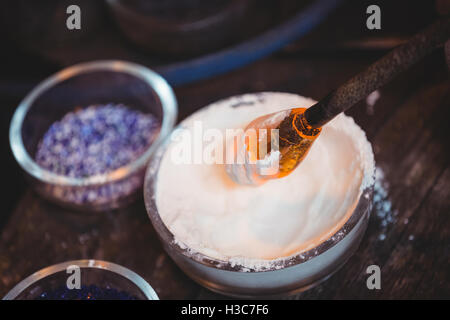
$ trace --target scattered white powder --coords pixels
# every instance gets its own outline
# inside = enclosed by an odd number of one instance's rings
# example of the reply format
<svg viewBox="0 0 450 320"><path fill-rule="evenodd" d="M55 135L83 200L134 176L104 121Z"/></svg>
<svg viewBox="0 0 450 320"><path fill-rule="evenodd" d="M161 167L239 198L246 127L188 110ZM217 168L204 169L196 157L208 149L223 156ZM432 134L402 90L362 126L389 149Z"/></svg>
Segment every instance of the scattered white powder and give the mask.
<svg viewBox="0 0 450 320"><path fill-rule="evenodd" d="M373 210L375 214L374 217L378 222L380 226L381 233L378 240L383 240L387 237L385 234L390 226L395 223L398 212L392 208L392 204L389 198L389 185L385 178L385 175L383 171L379 166L376 169L374 189L373 202ZM406 219L402 222L407 225L408 219Z"/></svg>
<svg viewBox="0 0 450 320"><path fill-rule="evenodd" d="M179 142L172 142L163 157L159 171L156 189L156 203L162 220L174 235L177 243L183 248L188 248L194 254L198 252L213 258L222 260L245 268L260 269L276 267L279 261L313 248L334 235L345 223L351 215L364 188L374 184L374 163L372 149L364 133L351 118L342 114L324 127L320 136L313 145L308 155L295 171L283 179L271 180L259 187L236 185L226 174L225 165L209 164L174 164L170 152ZM204 129L213 128L220 130L242 128L258 116L294 107L310 107L315 101L294 94L278 93L265 93L233 97L213 104L195 113L182 123L183 128L192 129L194 121L202 120Z"/></svg>

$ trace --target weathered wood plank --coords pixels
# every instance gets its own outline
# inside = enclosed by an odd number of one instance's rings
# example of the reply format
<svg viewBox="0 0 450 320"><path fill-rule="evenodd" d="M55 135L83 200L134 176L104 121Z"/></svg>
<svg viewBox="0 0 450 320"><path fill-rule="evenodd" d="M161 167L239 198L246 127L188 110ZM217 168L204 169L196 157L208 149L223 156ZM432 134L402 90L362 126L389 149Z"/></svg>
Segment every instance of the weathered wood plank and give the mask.
<svg viewBox="0 0 450 320"><path fill-rule="evenodd" d="M449 200L450 182L448 140L450 136L449 113L448 73L441 53L436 53L379 91L382 95L371 110L363 102L349 112L365 130L374 147L377 163L383 169L389 188L389 200L393 207L389 214L373 211L368 230L358 251L338 273L321 285L296 297L302 299L349 298L450 298L449 263ZM141 201L129 208L97 217L74 216L47 203L26 189L10 219L2 230L0 246L0 297L16 283L39 268L70 259L91 258L104 259L119 263L136 271L153 285L162 299L179 298L223 298L198 286L181 272L164 252L147 217ZM381 56L382 52L350 54L330 51L317 55L313 52L305 53L301 45L291 47L284 52L234 72L209 80L176 89L181 119L209 103L236 94L259 91L281 91L297 93L318 99ZM365 268L370 264L379 264L382 269L382 291L367 291ZM321 33L329 33L329 24ZM321 42L323 38L314 35Z"/></svg>
<svg viewBox="0 0 450 320"><path fill-rule="evenodd" d="M374 145L377 162L385 172L393 209L399 212L393 223L383 227L384 218L374 212L368 230L361 247L342 270L322 285L297 297L302 299L315 298L335 298L438 297L442 294L448 294L448 285L444 282L449 273L445 270L448 260L448 246L440 247L447 250L447 256L431 251L429 246L435 243L434 235L444 232L441 238L448 234L448 216L444 215L445 202L438 202L439 196L433 188L439 184L439 191L450 183L439 176L448 163L447 140L450 132L446 123L448 116L448 84L445 80L440 55L436 55L386 88L381 90L381 96L372 113L368 113L364 102L351 113L367 132ZM80 217L69 218L67 214L40 199L31 191L23 197L3 232L0 247L0 296L23 277L42 267L69 259L94 258L109 260L123 264L139 273L153 285L162 298L216 298L221 297L202 289L182 274L163 251L140 202L129 209L107 215L87 226ZM358 61L318 58L296 60L273 57L239 71L207 82L178 89L177 93L184 116L212 101L234 94L253 91L276 90L296 92L318 98L369 63L374 57L365 57ZM372 263L380 264L385 281L396 278L391 284L386 283L381 292L369 292L365 286L365 268ZM417 260L410 265L408 261L415 252L409 253L409 234L415 234L421 241L417 248L422 250ZM411 221L424 219L423 208L439 209L429 226L419 225L416 231ZM423 273L428 269L437 270L434 274ZM408 224L403 223L406 219L411 220ZM435 286L428 281L437 281ZM381 233L386 237L380 241Z"/></svg>

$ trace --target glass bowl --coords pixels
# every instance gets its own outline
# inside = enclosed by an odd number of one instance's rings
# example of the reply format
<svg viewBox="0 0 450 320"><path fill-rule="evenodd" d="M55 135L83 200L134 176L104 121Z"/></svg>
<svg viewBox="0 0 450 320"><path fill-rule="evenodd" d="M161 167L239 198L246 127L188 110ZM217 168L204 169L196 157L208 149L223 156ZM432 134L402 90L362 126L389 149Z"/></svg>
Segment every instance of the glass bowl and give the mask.
<svg viewBox="0 0 450 320"><path fill-rule="evenodd" d="M68 277L72 275L67 272L69 267L77 265L80 269L81 280L80 282L81 286L93 286L110 289L122 294L126 294L138 300L160 300L152 287L140 276L129 269L113 263L97 260L76 260L57 264L47 267L36 272L23 280L7 293L3 300L31 300L42 299L42 296L49 292L66 286Z"/></svg>
<svg viewBox="0 0 450 320"><path fill-rule="evenodd" d="M22 100L13 116L10 127L10 143L14 156L39 194L52 201L69 208L90 211L99 211L118 208L132 201L141 190L146 166L152 154L165 136L171 132L176 121L177 111L177 102L172 89L162 77L145 67L132 63L121 61L96 61L80 64L64 69L43 81ZM109 172L83 178L76 178L56 174L39 166L34 159L40 140L51 125L76 108L85 108L91 105L106 104L112 103L123 104L129 108L145 113L151 113L158 119L161 125L160 130L152 144L136 159L126 165ZM93 193L94 196L86 196Z"/></svg>
<svg viewBox="0 0 450 320"><path fill-rule="evenodd" d="M206 288L218 293L234 297L245 298L279 298L295 294L311 288L325 280L342 267L358 248L368 224L372 204L373 188L373 183L362 191L357 204L352 214L341 228L326 240L314 248L285 258L281 258L270 261L270 267L262 269L253 269L210 257L189 248L182 248L175 241L174 236L164 223L159 215L155 196L159 169L162 158L170 143L171 138L167 138L155 153L149 163L144 184L144 198L148 215L167 253L186 274L195 281Z"/></svg>
<svg viewBox="0 0 450 320"><path fill-rule="evenodd" d="M140 0L107 0L106 2L110 9L113 17L123 34L131 41L142 48L146 49L150 53L165 56L169 55L173 57L190 56L205 52L209 52L230 44L241 30L242 23L256 5L256 0L225 0L203 1L181 0L162 1Z"/></svg>

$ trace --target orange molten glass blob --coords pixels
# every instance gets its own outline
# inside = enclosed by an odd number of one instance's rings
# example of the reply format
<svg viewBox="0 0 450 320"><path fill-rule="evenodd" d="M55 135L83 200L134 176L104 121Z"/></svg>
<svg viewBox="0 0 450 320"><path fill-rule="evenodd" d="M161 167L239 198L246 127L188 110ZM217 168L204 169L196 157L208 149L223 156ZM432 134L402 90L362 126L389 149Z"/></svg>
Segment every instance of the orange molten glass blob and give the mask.
<svg viewBox="0 0 450 320"><path fill-rule="evenodd" d="M281 178L286 176L292 172L301 162L304 159L313 143L321 133L321 128L314 128L309 125L304 115L306 108L294 108L287 110L270 114L259 117L252 121L245 129L246 134L245 139L249 159L254 160L262 160L270 156L271 152L279 151L278 162L278 169L277 173L264 175L260 177L264 180ZM251 137L249 132L256 133L256 139L257 143L251 143L255 140L255 136Z"/></svg>

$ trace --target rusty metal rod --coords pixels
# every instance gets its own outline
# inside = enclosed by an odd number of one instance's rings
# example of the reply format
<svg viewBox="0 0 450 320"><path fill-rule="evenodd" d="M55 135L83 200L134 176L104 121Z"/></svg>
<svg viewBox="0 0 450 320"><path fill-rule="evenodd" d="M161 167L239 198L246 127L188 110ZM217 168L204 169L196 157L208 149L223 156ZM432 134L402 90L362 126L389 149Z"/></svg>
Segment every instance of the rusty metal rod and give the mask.
<svg viewBox="0 0 450 320"><path fill-rule="evenodd" d="M365 70L352 78L314 105L305 111L305 116L309 125L314 128L319 128L331 120L340 113L350 108L375 90L381 87L390 81L399 74L413 65L426 55L444 44L450 37L450 16L439 20L435 23L416 35L406 43L396 48L379 60L374 63Z"/></svg>

